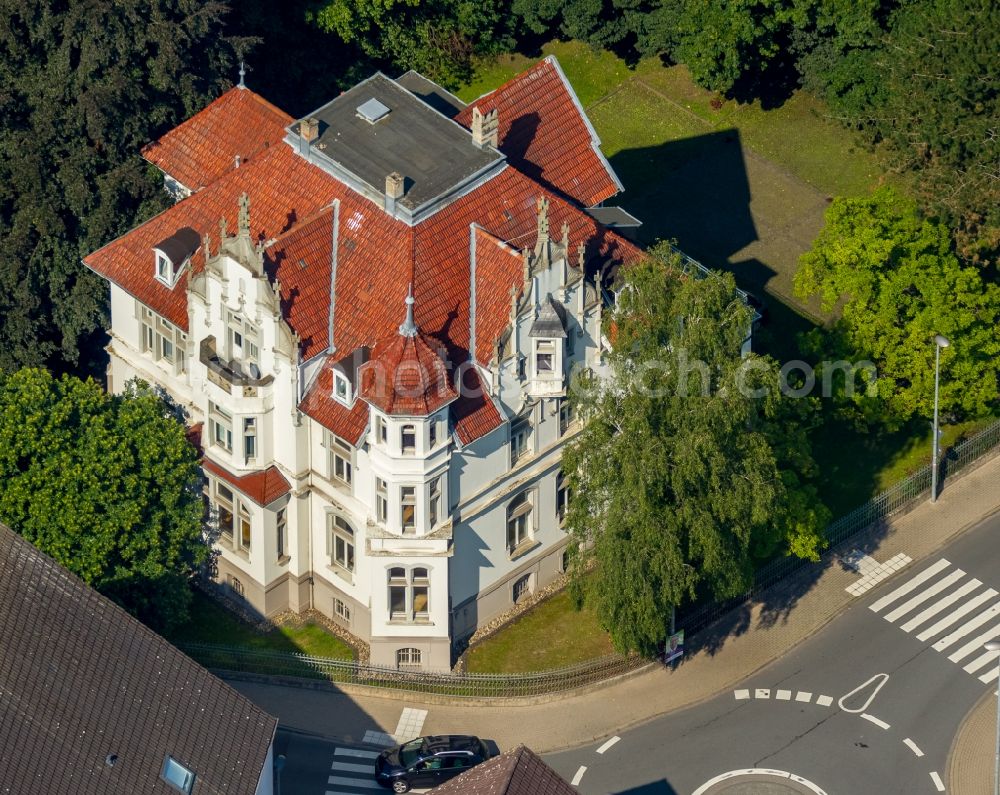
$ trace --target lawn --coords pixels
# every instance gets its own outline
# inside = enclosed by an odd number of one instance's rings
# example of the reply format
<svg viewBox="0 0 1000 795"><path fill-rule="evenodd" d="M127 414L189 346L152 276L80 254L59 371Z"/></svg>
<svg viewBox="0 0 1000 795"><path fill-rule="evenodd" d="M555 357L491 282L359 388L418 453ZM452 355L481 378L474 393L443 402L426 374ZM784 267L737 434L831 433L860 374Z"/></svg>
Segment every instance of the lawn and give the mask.
<svg viewBox="0 0 1000 795"><path fill-rule="evenodd" d="M219 644L265 650L302 653L312 656L353 660L354 654L350 646L318 625L307 623L298 627L280 627L265 633L257 632L231 612L213 599L198 591L194 591L189 621L168 635L168 640L174 643L190 642Z"/></svg>
<svg viewBox="0 0 1000 795"><path fill-rule="evenodd" d="M600 626L595 613L586 605L578 612L568 590L564 590L529 610L510 625L469 652L467 659L467 668L470 672L485 673L513 673L539 671L573 665L613 653L610 639Z"/></svg>

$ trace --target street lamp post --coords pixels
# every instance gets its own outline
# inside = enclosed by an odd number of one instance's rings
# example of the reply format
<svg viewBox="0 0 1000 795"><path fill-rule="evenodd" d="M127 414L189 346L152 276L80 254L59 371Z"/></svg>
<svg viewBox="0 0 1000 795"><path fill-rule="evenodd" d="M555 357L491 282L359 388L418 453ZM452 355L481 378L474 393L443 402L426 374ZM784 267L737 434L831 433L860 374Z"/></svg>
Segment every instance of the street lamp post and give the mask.
<svg viewBox="0 0 1000 795"><path fill-rule="evenodd" d="M939 374L940 350L951 345L948 339L939 333L935 338L935 370L934 393L933 438L931 493L930 499L932 503L936 502L938 494L938 472L939 466L938 462L939 452L938 410L939 394Z"/></svg>
<svg viewBox="0 0 1000 795"><path fill-rule="evenodd" d="M1000 795L1000 679L998 679L998 688L997 692L998 696L997 729L995 759L994 784L994 795ZM994 652L1000 652L1000 641L989 641L984 647L987 651ZM998 658L998 672L1000 672L1000 658Z"/></svg>

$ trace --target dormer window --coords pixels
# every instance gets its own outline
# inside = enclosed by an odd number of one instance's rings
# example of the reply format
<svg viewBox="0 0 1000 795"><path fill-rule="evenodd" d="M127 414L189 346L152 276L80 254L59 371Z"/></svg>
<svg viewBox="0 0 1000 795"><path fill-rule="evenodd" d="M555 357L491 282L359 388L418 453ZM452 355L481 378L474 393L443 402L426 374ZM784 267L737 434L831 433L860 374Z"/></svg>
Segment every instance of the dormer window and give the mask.
<svg viewBox="0 0 1000 795"><path fill-rule="evenodd" d="M541 375L546 375L550 374L554 371L555 349L555 343L551 340L541 340L536 343L535 361L536 367L536 372Z"/></svg>
<svg viewBox="0 0 1000 795"><path fill-rule="evenodd" d="M341 372L334 370L334 398L345 405L350 405L351 397L351 385L347 377Z"/></svg>
<svg viewBox="0 0 1000 795"><path fill-rule="evenodd" d="M169 237L161 241L153 247L154 261L154 272L155 278L169 288L174 287L181 273L199 247L200 241L198 234L191 227L184 227Z"/></svg>

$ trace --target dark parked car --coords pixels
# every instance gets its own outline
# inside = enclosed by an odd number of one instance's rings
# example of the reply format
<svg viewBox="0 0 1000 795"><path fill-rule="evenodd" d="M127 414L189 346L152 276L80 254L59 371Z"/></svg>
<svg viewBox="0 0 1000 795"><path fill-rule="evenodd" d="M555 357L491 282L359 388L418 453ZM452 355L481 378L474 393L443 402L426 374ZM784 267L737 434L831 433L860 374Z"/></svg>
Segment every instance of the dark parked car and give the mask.
<svg viewBox="0 0 1000 795"><path fill-rule="evenodd" d="M411 787L432 788L462 773L490 757L490 751L478 737L459 735L444 735L418 738L382 752L375 762L375 776L378 783L398 793L406 793Z"/></svg>

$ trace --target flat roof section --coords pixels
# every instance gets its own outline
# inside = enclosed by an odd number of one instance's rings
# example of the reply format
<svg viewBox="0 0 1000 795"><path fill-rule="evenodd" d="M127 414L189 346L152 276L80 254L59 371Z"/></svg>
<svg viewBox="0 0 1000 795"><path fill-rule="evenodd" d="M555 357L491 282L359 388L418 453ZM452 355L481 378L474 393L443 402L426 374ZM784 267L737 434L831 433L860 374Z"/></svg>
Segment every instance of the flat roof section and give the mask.
<svg viewBox="0 0 1000 795"><path fill-rule="evenodd" d="M311 115L319 121L319 136L311 145L310 160L319 167L334 166L327 169L350 184L351 175L370 187L370 194L384 195L386 176L395 171L404 177L404 194L395 203L411 213L426 204L449 193L504 160L503 155L491 148L478 148L468 131L389 78L379 73L344 93ZM297 126L293 124L289 131L297 135ZM379 103L389 111L381 111Z"/></svg>

